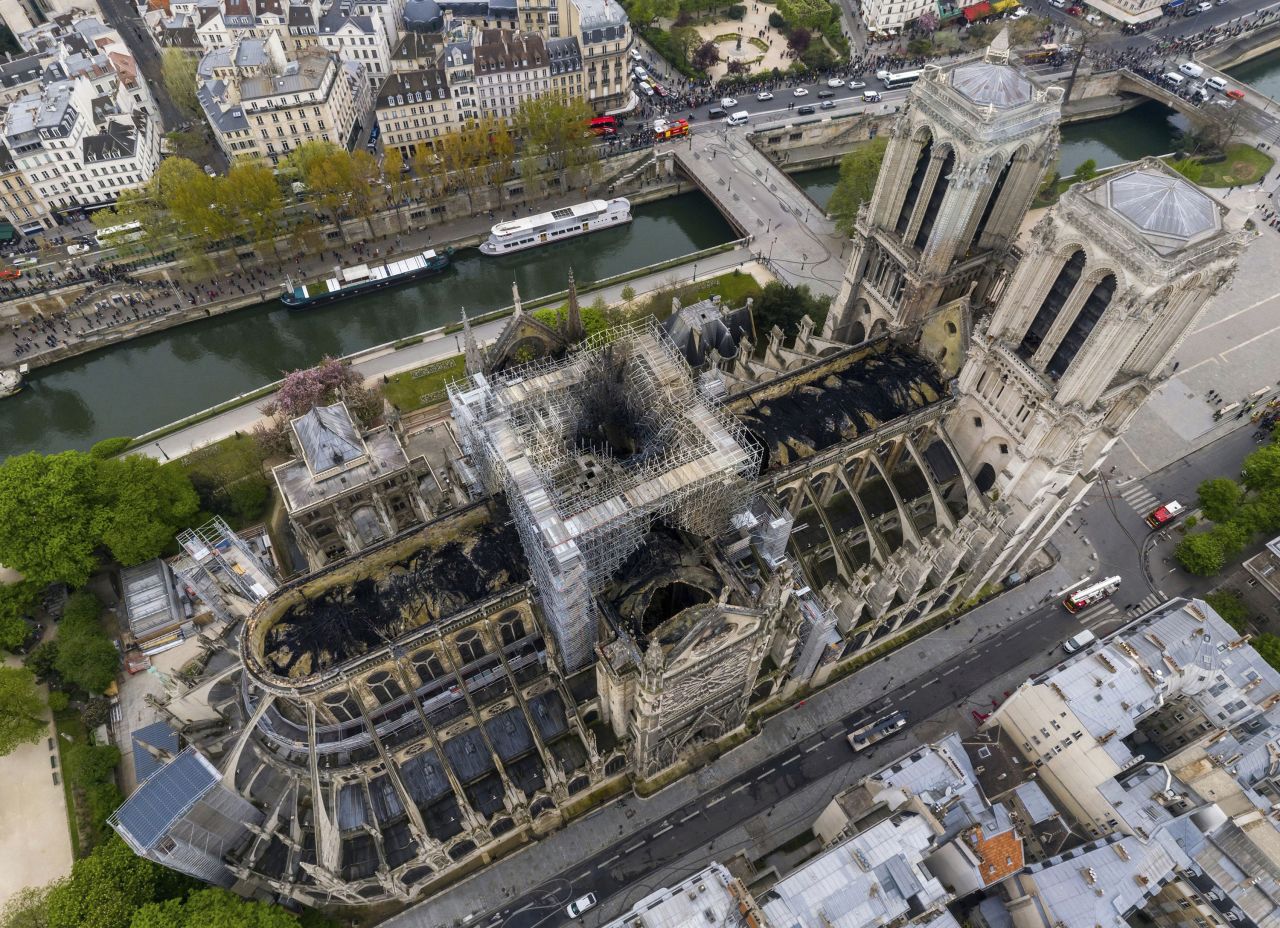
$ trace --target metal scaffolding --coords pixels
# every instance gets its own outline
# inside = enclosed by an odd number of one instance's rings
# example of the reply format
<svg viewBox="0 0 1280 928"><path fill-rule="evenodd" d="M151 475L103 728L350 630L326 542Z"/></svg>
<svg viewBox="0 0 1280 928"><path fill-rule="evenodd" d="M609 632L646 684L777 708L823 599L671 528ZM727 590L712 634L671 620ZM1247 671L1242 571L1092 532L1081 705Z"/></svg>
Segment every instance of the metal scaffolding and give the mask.
<svg viewBox="0 0 1280 928"><path fill-rule="evenodd" d="M176 564L177 572L221 619L228 620L230 615L223 600L223 593L243 598L251 607L266 597L279 586L275 574L227 524L221 517L216 517L199 528L183 530L176 538L187 556Z"/></svg>
<svg viewBox="0 0 1280 928"><path fill-rule="evenodd" d="M572 670L590 662L597 633L592 593L607 583L616 568L641 545L654 519L667 518L696 535L712 536L728 527L730 515L745 506L762 452L733 417L697 388L692 372L657 321L651 319L596 333L565 360L535 362L487 379L483 374L449 386L450 399L461 442L491 493L505 491L564 662Z"/></svg>

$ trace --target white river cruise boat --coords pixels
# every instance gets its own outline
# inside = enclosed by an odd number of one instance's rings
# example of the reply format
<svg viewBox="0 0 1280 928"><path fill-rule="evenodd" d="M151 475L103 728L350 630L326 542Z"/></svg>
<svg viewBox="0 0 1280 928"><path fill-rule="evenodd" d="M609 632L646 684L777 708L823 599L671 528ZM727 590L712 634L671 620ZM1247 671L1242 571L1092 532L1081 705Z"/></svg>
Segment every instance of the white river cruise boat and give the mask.
<svg viewBox="0 0 1280 928"><path fill-rule="evenodd" d="M626 198L619 197L608 200L594 200L532 216L499 223L492 227L489 239L480 245L480 250L487 255L499 255L531 248L629 222L631 218L630 203Z"/></svg>

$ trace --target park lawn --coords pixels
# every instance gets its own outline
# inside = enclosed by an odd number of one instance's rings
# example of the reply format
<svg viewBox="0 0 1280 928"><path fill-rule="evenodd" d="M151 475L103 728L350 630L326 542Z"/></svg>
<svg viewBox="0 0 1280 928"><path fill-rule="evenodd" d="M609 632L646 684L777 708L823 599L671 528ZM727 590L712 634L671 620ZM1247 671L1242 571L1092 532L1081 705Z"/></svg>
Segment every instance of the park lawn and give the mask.
<svg viewBox="0 0 1280 928"><path fill-rule="evenodd" d="M438 393L452 380L463 377L465 372L465 359L461 354L445 359L448 363L436 362L426 366L394 375L384 384L383 391L385 398L402 413L422 408L422 397ZM431 368L436 368L428 373L415 377L420 372Z"/></svg>
<svg viewBox="0 0 1280 928"><path fill-rule="evenodd" d="M1199 186L1214 188L1225 188L1256 183L1270 170L1274 163L1274 159L1250 145L1238 143L1228 145L1225 151L1226 159L1217 163L1203 163L1203 172L1198 181Z"/></svg>
<svg viewBox="0 0 1280 928"><path fill-rule="evenodd" d="M236 434L196 450L175 461L191 476L200 476L219 481L259 474L263 456L256 440L248 434Z"/></svg>
<svg viewBox="0 0 1280 928"><path fill-rule="evenodd" d="M191 452L165 465L182 469L192 481L201 497L202 510L209 514L221 516L233 530L240 530L261 521L266 500L270 498L270 482L263 472L265 453L251 434L237 433ZM244 501L256 497L264 505L258 506ZM176 540L168 553L177 551ZM260 489L253 490L250 485L258 485Z"/></svg>

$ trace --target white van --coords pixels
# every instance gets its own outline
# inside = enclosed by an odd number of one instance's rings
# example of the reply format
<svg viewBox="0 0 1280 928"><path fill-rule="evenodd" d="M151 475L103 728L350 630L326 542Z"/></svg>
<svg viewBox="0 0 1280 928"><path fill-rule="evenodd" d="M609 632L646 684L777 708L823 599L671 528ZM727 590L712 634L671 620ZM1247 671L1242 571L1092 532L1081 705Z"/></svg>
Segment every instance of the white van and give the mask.
<svg viewBox="0 0 1280 928"><path fill-rule="evenodd" d="M1178 68L1179 72L1194 79L1200 78L1204 72L1204 68L1191 62L1184 62Z"/></svg>
<svg viewBox="0 0 1280 928"><path fill-rule="evenodd" d="M1181 86L1185 82L1186 78L1178 73L1168 72L1163 76L1163 80L1168 84L1176 88Z"/></svg>
<svg viewBox="0 0 1280 928"><path fill-rule="evenodd" d="M1084 630L1066 641L1063 645L1063 650L1069 654L1079 651L1087 647L1096 641L1096 637L1092 631Z"/></svg>
<svg viewBox="0 0 1280 928"><path fill-rule="evenodd" d="M1229 86L1226 80L1216 76L1211 76L1205 79L1205 86L1210 89L1217 92L1224 92Z"/></svg>
<svg viewBox="0 0 1280 928"><path fill-rule="evenodd" d="M750 115L747 111L737 111L726 117L725 122L731 126L740 126L748 123Z"/></svg>

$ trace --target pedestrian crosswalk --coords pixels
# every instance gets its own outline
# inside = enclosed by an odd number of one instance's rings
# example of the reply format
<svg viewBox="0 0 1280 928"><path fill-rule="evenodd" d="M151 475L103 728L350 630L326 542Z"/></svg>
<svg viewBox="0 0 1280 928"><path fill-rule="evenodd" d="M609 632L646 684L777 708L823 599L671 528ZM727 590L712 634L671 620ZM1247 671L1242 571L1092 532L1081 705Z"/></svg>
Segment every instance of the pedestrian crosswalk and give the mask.
<svg viewBox="0 0 1280 928"><path fill-rule="evenodd" d="M1136 482L1120 490L1119 495L1134 511L1141 515L1145 516L1159 506L1159 501L1143 484Z"/></svg>
<svg viewBox="0 0 1280 928"><path fill-rule="evenodd" d="M1162 593L1158 592L1154 592L1143 598L1139 603L1130 606L1126 611L1126 614L1131 617L1135 617L1144 614L1166 601L1166 597Z"/></svg>
<svg viewBox="0 0 1280 928"><path fill-rule="evenodd" d="M1076 615L1079 621L1087 627L1096 626L1108 621L1116 621L1124 619L1124 614L1118 606L1111 600L1104 600L1103 602L1083 610Z"/></svg>

